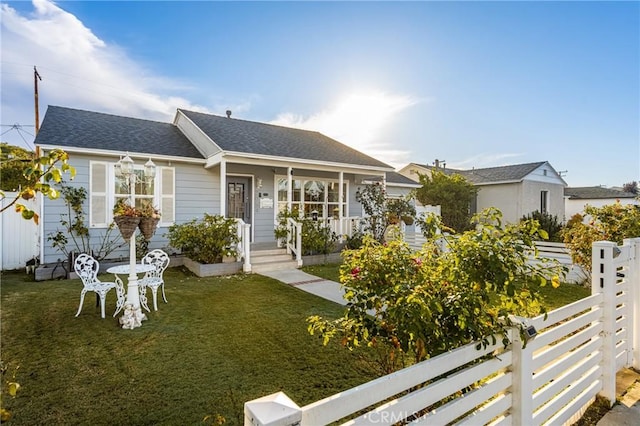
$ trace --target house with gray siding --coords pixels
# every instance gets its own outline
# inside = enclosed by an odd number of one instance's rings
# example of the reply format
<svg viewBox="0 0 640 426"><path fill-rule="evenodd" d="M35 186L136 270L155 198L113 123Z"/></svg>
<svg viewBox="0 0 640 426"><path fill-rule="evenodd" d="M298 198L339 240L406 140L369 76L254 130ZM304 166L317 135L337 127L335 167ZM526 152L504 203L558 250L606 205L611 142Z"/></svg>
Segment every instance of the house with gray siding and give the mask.
<svg viewBox="0 0 640 426"><path fill-rule="evenodd" d="M490 207L496 207L501 211L506 222L514 223L535 210L557 216L559 220L564 220L564 189L567 185L558 172L546 161L539 162L484 168L461 170L415 163L410 163L397 172L419 183L420 174L430 175L434 169L449 174L460 174L476 187L478 191L474 205L470 207L474 213Z"/></svg>
<svg viewBox="0 0 640 426"><path fill-rule="evenodd" d="M178 109L172 123L146 120L56 106L49 106L35 141L36 146L45 152L57 148L64 149L70 156L69 164L77 170L76 178L66 184L87 188L88 198L85 208L92 241L97 244L113 220L112 207L118 199L126 196L121 179L115 174L115 164L127 153L134 161L141 177L144 163L151 159L156 166L156 175L151 182L136 184L136 201L147 198L162 212L159 228L150 243L150 248L166 247L165 234L169 226L202 217L206 213L238 218L251 225L251 242L275 242L274 229L278 212L286 208L298 207L306 216L315 210L321 218L344 218L362 215L361 207L354 197L358 189L373 179L381 180L398 195L407 194L415 184L403 177L395 175L393 167L349 147L320 133L234 118L228 113L226 117ZM67 211L63 200L43 200L41 234L41 263L57 262L61 255L46 238L60 228L60 219ZM127 257L126 248L113 255Z"/></svg>

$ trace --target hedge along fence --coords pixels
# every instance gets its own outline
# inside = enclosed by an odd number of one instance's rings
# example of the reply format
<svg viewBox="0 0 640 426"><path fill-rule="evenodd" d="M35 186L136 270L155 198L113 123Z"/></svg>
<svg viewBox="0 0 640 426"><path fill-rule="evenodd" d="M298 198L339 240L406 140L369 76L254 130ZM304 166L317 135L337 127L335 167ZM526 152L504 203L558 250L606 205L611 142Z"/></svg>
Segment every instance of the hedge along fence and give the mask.
<svg viewBox="0 0 640 426"><path fill-rule="evenodd" d="M534 336L525 343L517 327L511 331L511 345L505 349L500 343L478 350L475 342L303 407L299 407L282 392L277 393L245 403L245 425L320 425L347 419L358 412L359 416L346 421L347 425L370 424L392 424L403 421L415 421L419 424L444 424L453 423L465 425L494 424L562 424L576 420L599 393L612 405L615 401L615 378L617 370L629 366L640 369L640 334L636 328L640 322L640 238L625 241L622 247L610 242L597 242L593 247L592 295L542 316L521 320Z"/></svg>

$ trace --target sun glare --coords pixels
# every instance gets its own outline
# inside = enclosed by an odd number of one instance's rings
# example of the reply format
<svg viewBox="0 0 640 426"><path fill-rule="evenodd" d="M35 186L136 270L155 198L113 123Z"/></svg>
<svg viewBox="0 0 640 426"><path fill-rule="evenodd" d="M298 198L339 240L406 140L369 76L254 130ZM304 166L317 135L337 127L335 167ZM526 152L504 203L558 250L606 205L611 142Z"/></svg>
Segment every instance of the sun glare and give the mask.
<svg viewBox="0 0 640 426"><path fill-rule="evenodd" d="M306 118L289 113L281 115L271 123L281 125L301 128L318 131L348 145L371 155L382 152L389 151L395 152L389 141L384 140L384 131L397 115L418 102L414 97L403 95L396 95L378 91L371 91L367 92L352 93L341 96L333 105L321 111Z"/></svg>

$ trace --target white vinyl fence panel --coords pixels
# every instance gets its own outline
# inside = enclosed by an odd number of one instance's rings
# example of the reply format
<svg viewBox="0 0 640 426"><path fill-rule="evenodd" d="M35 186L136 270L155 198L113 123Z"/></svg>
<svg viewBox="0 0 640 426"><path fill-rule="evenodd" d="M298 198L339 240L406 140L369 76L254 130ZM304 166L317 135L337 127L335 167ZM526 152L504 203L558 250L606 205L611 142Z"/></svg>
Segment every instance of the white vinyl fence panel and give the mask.
<svg viewBox="0 0 640 426"><path fill-rule="evenodd" d="M525 326L534 328L534 338L524 344L517 329L511 329L510 345L504 349L500 343L480 349L473 343L434 357L420 363L302 407L298 406L282 392L245 403L245 425L263 426L320 425L341 421L343 425L408 423L430 425L564 425L573 424L598 393L614 405L616 372L623 367L640 368L640 249L640 238L624 240L622 247L610 242L596 242L593 246L592 295L541 316L522 320Z"/></svg>
<svg viewBox="0 0 640 426"><path fill-rule="evenodd" d="M32 259L38 255L39 251L38 235L39 231L38 227L33 220L28 221L22 218L12 207L3 212L0 216L1 263L0 270L11 270L24 268L27 261ZM38 212L39 210L39 197L35 197L30 201L20 200L19 202ZM9 204L16 197L17 193L13 192L5 192L5 198L1 200L2 207Z"/></svg>

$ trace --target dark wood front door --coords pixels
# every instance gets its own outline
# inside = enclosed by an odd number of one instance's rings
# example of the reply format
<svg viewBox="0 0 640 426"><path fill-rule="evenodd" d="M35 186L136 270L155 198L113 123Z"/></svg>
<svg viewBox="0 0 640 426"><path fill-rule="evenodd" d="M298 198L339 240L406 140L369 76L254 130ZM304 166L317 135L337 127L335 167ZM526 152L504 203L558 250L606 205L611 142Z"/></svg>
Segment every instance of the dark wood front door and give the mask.
<svg viewBox="0 0 640 426"><path fill-rule="evenodd" d="M251 192L250 179L241 177L227 177L227 209L226 216L229 217L242 219L245 223L251 224Z"/></svg>

